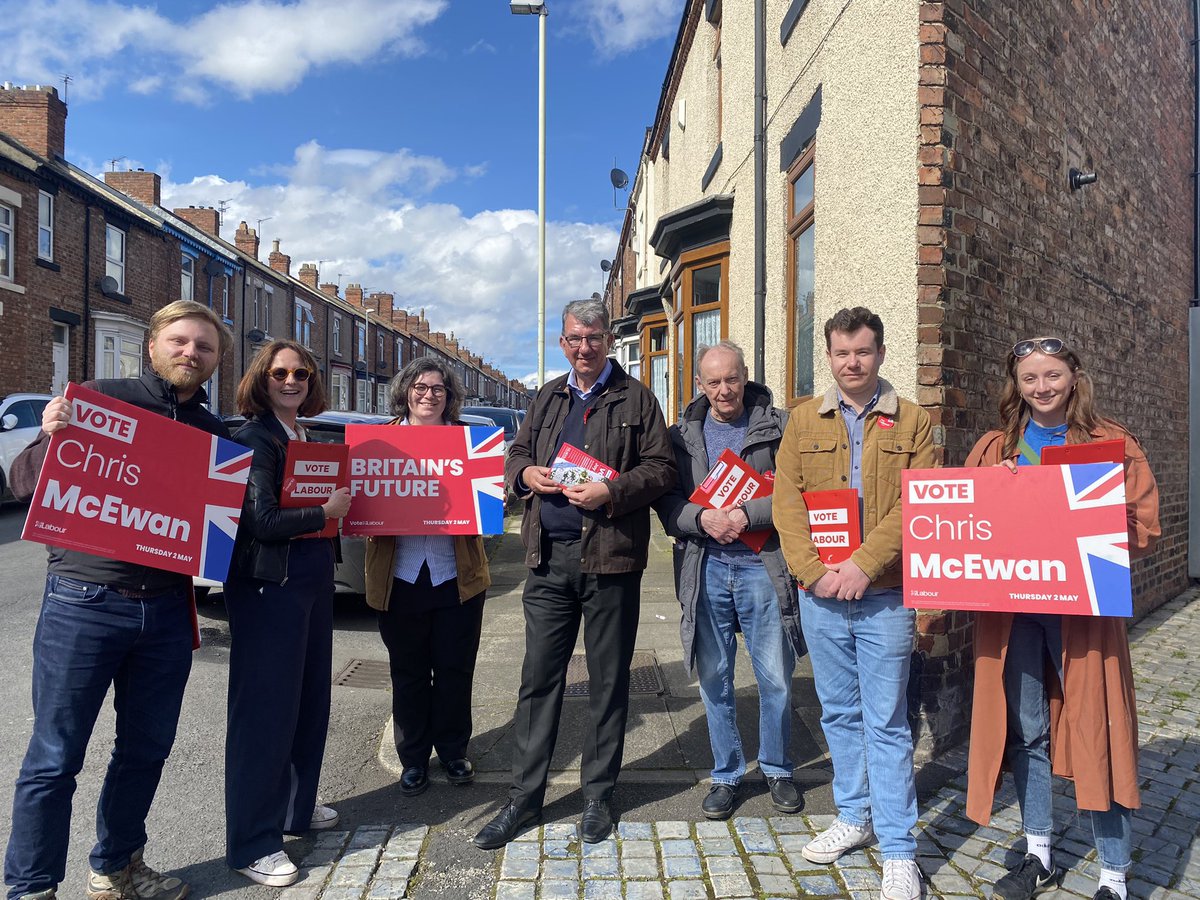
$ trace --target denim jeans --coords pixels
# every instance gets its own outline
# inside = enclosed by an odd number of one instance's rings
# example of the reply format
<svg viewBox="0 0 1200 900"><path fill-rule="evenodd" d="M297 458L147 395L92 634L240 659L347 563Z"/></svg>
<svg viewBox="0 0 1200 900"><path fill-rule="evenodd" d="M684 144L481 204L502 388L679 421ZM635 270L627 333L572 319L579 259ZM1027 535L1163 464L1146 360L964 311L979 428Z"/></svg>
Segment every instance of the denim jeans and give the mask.
<svg viewBox="0 0 1200 900"><path fill-rule="evenodd" d="M182 588L146 600L131 599L106 587L50 574L33 643L32 692L34 719L33 732L15 787L11 832L5 860L5 881L11 898L57 886L65 875L73 794L93 727L110 685L114 688L116 736L97 810L97 842L89 857L92 870L109 874L126 868L133 853L146 844L145 821L173 743L192 656L192 630L187 590Z"/></svg>
<svg viewBox="0 0 1200 900"><path fill-rule="evenodd" d="M873 591L858 602L819 598L800 590L801 621L812 664L816 691L822 706L822 725L834 767L833 792L840 819L857 826L872 824L884 859L915 859L916 842L912 832L917 820L912 735L907 716L907 693L916 614L903 606L900 590Z"/></svg>
<svg viewBox="0 0 1200 900"><path fill-rule="evenodd" d="M706 554L695 616L696 663L714 761L712 783L737 785L745 774L746 761L736 719L734 677L736 653L736 627L740 623L759 690L759 768L767 778L792 777L793 764L789 756L791 714L791 680L796 660L782 625L778 599L764 565L755 561L742 564L715 559Z"/></svg>
<svg viewBox="0 0 1200 900"><path fill-rule="evenodd" d="M1049 708L1046 682L1047 656L1051 660L1060 680L1062 676L1062 649L1061 616L1053 614L1016 614L1013 619L1005 663L1004 678L1008 723L1007 761L1012 771L1025 831L1030 835L1049 836L1053 831ZM1092 826L1101 867L1115 871L1126 871L1131 865L1131 810L1113 802L1108 811L1091 811Z"/></svg>

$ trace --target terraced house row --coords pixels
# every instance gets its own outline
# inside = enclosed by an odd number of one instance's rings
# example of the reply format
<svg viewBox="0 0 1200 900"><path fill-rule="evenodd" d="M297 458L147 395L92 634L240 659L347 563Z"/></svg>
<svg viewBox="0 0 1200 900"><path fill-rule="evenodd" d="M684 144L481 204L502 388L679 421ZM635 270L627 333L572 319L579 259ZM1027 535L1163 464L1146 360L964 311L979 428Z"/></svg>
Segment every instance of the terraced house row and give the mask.
<svg viewBox="0 0 1200 900"><path fill-rule="evenodd" d="M245 366L262 343L281 336L299 340L314 352L329 387L331 409L386 413L387 383L409 360L422 356L440 356L457 370L473 403L516 408L528 406L526 389L448 334L434 330L425 315L395 308L392 293L364 291L359 282L340 286L322 281L316 264L303 263L293 275L292 261L276 240L263 260L257 231L241 221L230 241L222 237L220 215L213 207L162 208L160 175L142 170L106 172L102 181L64 158L67 109L52 86L18 87L4 83L0 95L0 396L17 391L60 392L68 381L139 375L145 362L147 321L154 310L178 298L198 300L220 312L236 338L208 389L215 412L234 412L234 391Z"/></svg>

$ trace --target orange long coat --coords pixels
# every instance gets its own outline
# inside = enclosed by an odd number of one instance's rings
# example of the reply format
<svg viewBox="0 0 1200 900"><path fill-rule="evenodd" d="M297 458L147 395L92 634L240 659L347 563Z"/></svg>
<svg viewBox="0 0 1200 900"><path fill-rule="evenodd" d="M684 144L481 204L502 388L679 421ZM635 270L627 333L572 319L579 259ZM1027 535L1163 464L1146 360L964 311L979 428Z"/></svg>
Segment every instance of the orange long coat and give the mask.
<svg viewBox="0 0 1200 900"><path fill-rule="evenodd" d="M1062 685L1057 677L1047 678L1050 705L1052 770L1056 775L1073 779L1079 809L1107 810L1114 801L1130 809L1140 807L1137 772L1138 730L1126 621L1115 617L1062 616ZM1013 613L977 613L975 623L975 683L969 755L967 817L981 824L988 824L1001 772L1007 736L1007 718L1003 673ZM1157 485L1137 439L1114 423L1107 423L1092 433L1095 440L1125 439L1125 479L1130 557L1136 558L1150 554L1160 534ZM982 437L969 454L965 466L987 466L1001 462L1004 432L992 431Z"/></svg>

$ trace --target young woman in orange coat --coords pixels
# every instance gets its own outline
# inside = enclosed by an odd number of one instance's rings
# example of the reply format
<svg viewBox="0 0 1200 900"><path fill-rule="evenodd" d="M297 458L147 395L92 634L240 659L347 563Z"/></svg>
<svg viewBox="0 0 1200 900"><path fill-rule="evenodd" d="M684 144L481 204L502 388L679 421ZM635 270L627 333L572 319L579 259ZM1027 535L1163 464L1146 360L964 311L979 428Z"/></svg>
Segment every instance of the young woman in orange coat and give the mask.
<svg viewBox="0 0 1200 900"><path fill-rule="evenodd" d="M1095 900L1125 900L1125 873L1131 863L1131 810L1140 806L1137 778L1137 718L1125 619L1120 618L1013 613L979 613L976 617L975 645L976 669L968 780L967 816L987 825L1004 760L1013 772L1027 843L1027 853L1018 865L996 883L992 896L998 900L1025 900L1057 885L1062 876L1052 861L1051 773L1073 779L1078 808L1090 811L1101 870ZM1129 552L1132 559L1149 554L1160 534L1157 485L1135 436L1095 410L1092 383L1077 354L1054 337L1018 341L1008 358L1008 378L1000 404L1001 429L984 434L970 453L966 466L1005 465L1017 476L1020 466L1038 464L1041 447L1123 439Z"/></svg>

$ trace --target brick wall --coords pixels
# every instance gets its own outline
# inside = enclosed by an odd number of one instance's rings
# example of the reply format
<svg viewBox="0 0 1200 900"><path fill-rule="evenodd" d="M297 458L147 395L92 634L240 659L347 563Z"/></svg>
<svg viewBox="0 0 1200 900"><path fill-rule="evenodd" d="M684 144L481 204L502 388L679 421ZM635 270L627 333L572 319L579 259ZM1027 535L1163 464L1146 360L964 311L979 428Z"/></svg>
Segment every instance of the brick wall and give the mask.
<svg viewBox="0 0 1200 900"><path fill-rule="evenodd" d="M1193 73L1190 42L1191 7L1182 0L1146 0L1135 17L1124 6L1055 0L1031 4L1008 0L925 0L920 4L919 305L919 400L933 415L941 463L959 466L979 435L995 426L1007 352L1016 339L1044 334L1060 336L1078 350L1094 380L1102 411L1127 424L1142 440L1160 484L1163 536L1156 554L1133 569L1139 615L1160 604L1186 586L1187 419L1188 377L1187 313L1190 298L1193 230L1191 200ZM964 736L969 696L969 616L961 613L922 614L919 682L928 751ZM1070 167L1099 173L1098 183L1073 192L1067 182Z"/></svg>

